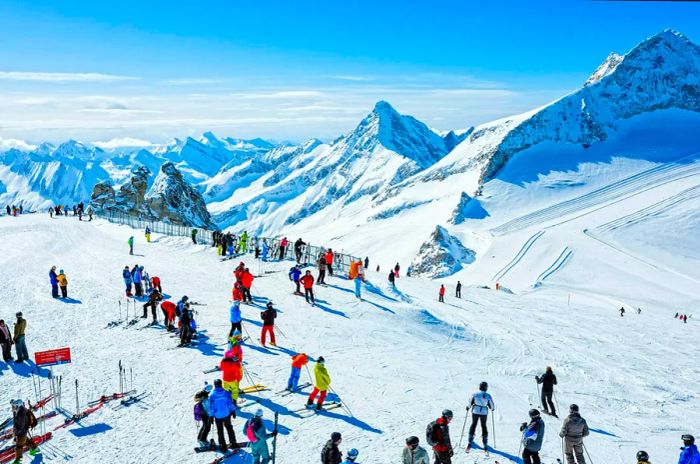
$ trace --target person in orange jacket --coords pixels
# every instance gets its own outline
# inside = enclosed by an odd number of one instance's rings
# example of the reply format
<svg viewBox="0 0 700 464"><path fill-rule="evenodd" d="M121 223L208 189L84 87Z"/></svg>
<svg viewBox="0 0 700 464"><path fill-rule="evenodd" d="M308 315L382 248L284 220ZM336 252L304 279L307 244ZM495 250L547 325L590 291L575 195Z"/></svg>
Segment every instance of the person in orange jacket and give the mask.
<svg viewBox="0 0 700 464"><path fill-rule="evenodd" d="M162 311L164 315L164 323L168 331L172 331L176 329L174 325L176 316L176 306L174 302L168 301L164 301L160 306Z"/></svg>
<svg viewBox="0 0 700 464"><path fill-rule="evenodd" d="M245 302L252 303L252 297L250 291L253 283L254 277L247 267L241 275L241 279L243 290L243 301Z"/></svg>
<svg viewBox="0 0 700 464"><path fill-rule="evenodd" d="M234 356L233 350L227 350L220 364L220 368L222 375L223 388L230 393L234 402L237 402L239 394L239 384L243 376L242 367L242 362L239 358Z"/></svg>
<svg viewBox="0 0 700 464"><path fill-rule="evenodd" d="M325 255L326 260L326 264L327 270L330 276L333 276L333 266L332 268L334 256L333 250L329 248Z"/></svg>
<svg viewBox="0 0 700 464"><path fill-rule="evenodd" d="M441 285L439 292L439 302L443 302L444 303L445 288L444 285Z"/></svg>
<svg viewBox="0 0 700 464"><path fill-rule="evenodd" d="M240 283L236 282L232 290L232 299L235 301L239 301L239 302L243 300L243 292L241 288L242 287Z"/></svg>
<svg viewBox="0 0 700 464"><path fill-rule="evenodd" d="M300 378L301 372L301 368L308 363L308 357L305 353L301 353L296 355L292 356L291 371L286 391L287 390L291 392L298 390L298 383Z"/></svg>
<svg viewBox="0 0 700 464"><path fill-rule="evenodd" d="M306 302L309 303L309 296L311 300L310 303L314 306L315 302L313 291L314 278L310 270L307 270L304 276L300 279L300 283L302 283L304 287L305 293Z"/></svg>

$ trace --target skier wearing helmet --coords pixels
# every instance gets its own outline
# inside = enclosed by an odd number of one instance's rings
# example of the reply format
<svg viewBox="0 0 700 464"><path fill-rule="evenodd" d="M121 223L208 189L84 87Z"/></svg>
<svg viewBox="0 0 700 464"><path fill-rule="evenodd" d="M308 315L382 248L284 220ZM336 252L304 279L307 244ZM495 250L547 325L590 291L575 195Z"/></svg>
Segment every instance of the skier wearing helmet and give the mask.
<svg viewBox="0 0 700 464"><path fill-rule="evenodd" d="M537 409L531 409L529 412L530 419L529 423L524 422L521 426L523 450L522 456L524 464L540 464L539 452L542 446L545 429L545 425Z"/></svg>
<svg viewBox="0 0 700 464"><path fill-rule="evenodd" d="M429 457L425 449L419 446L419 439L415 436L411 436L406 439L406 444L402 453L402 464L430 464Z"/></svg>
<svg viewBox="0 0 700 464"><path fill-rule="evenodd" d="M477 422L481 422L482 438L484 451L488 450L488 439L487 418L489 409L494 411L495 405L491 396L488 392L488 382L481 382L479 386L479 391L473 394L467 409L472 408L472 422L469 431L467 453L472 449Z"/></svg>

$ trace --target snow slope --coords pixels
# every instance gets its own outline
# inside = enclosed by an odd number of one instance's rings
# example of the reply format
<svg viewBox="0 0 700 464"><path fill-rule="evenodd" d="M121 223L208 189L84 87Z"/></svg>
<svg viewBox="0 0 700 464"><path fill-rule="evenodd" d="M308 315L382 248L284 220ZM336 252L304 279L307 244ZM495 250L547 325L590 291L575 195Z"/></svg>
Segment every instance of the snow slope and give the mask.
<svg viewBox="0 0 700 464"><path fill-rule="evenodd" d="M494 457L504 463L518 451L518 425L527 418L527 410L538 403L534 375L550 364L559 378L557 397L561 409L575 401L593 432L585 442L594 462L621 464L630 462L639 448L648 450L654 462L674 462L680 435L700 424L700 369L690 351L698 336L695 316L685 326L672 317L674 311L693 313L692 307L675 305L667 288L662 302L639 294L634 303L644 308L642 314L617 315L620 301L598 289L598 281L619 277L618 261L596 268L597 276L571 275L540 291L518 295L465 286L462 300L453 299L454 287L448 284L447 304L436 303L437 283L403 276L397 280L398 290L388 289L384 273L369 272L362 303L353 298L350 282L338 277L328 278L330 286L316 289L319 304L313 308L291 294L292 288L286 276L290 263L257 264L249 255L244 259L259 277L252 286L256 305L243 307L246 329L256 338L260 310L270 298L279 310L279 348L267 350L255 345L245 345L246 368L255 380L269 385L272 391L259 394L269 428L273 410L280 412L279 463L314 463L323 444L334 430L344 434L343 450L358 447L362 464L397 462L406 435L418 435L422 441L426 424L448 406L456 412L451 431L454 444L458 442L467 398L482 380L487 380L496 403ZM201 374L219 361L228 329L228 308L234 261L220 261L210 246L193 246L189 239L157 236L147 245L141 234L103 221L79 222L73 218L26 215L18 218L0 217L0 236L4 245L0 260L0 277L7 297L0 304L0 316L9 321L19 308L28 320L27 341L30 351L71 345L74 364L53 369L63 376L64 407L74 410L74 379L79 379L81 403L118 390L117 367L119 360L134 372L134 387L150 394L141 403L119 410L106 406L78 424L57 432L45 451L44 462L107 463L207 463L214 457L192 453L196 431L192 417L192 394L217 374ZM177 342L159 327L147 328L141 319L134 326L112 325L126 309L120 270L137 262L162 279L164 291L175 299L184 294L208 305L196 307L199 326L204 338L197 347L172 349ZM333 388L348 406L302 420L290 411L303 405L304 396L281 397L273 393L284 388L289 368L289 354L298 350L326 358ZM0 365L0 403L6 405L11 397L35 398L28 367ZM69 302L51 300L47 272L54 263L69 275ZM546 416L544 463L560 457L559 420ZM623 284L638 290L656 276L649 267L637 266ZM237 435L255 407L248 407L233 421ZM494 462L456 452L454 463ZM135 257L127 255L126 237L136 235ZM603 245L590 259L610 254ZM46 423L51 428L62 421L59 417Z"/></svg>

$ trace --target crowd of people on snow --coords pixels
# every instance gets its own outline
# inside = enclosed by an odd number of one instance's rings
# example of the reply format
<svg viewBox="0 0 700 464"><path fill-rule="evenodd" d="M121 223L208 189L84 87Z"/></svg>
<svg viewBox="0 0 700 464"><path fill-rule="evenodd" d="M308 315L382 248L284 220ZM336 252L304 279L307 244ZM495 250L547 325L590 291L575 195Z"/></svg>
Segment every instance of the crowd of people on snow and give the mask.
<svg viewBox="0 0 700 464"><path fill-rule="evenodd" d="M84 202L81 202L76 205L73 205L72 208L67 205L55 205L48 208L48 213L52 219L54 215L57 216L69 216L72 209L72 216L77 216L81 222L83 215L87 214L89 218L89 221L92 221L94 213L93 207L89 205L85 211Z"/></svg>
<svg viewBox="0 0 700 464"><path fill-rule="evenodd" d="M22 203L18 206L12 205L6 205L5 211L7 216L13 216L15 217L22 214L24 210Z"/></svg>

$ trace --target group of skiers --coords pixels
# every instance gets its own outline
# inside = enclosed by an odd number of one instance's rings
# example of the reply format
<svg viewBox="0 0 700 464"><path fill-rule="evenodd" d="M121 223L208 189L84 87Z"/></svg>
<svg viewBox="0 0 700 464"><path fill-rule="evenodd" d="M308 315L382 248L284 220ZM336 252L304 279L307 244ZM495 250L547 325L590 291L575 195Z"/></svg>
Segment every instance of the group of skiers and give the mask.
<svg viewBox="0 0 700 464"><path fill-rule="evenodd" d="M687 319L690 317L692 318L692 316L693 315L689 316L686 314L682 314L676 313L674 317L675 318L683 322L683 323L687 323Z"/></svg>
<svg viewBox="0 0 700 464"><path fill-rule="evenodd" d="M0 345L2 353L3 361L8 364L13 362L16 363L22 363L29 360L29 355L25 340L25 333L27 325L27 321L23 317L23 312L16 312L16 320L12 332L4 320L0 319ZM12 359L11 348L14 343L16 354L16 359Z"/></svg>
<svg viewBox="0 0 700 464"><path fill-rule="evenodd" d="M94 211L90 205L89 205L85 211L84 203L80 202L72 207L72 215L78 217L81 222L84 214L88 215L90 222L93 219ZM50 217L63 215L68 217L71 209L68 205L57 205L49 207L48 212Z"/></svg>
<svg viewBox="0 0 700 464"><path fill-rule="evenodd" d="M6 206L6 214L9 216L16 216L23 213L23 206L20 204L19 206L11 205L13 206L7 205Z"/></svg>

